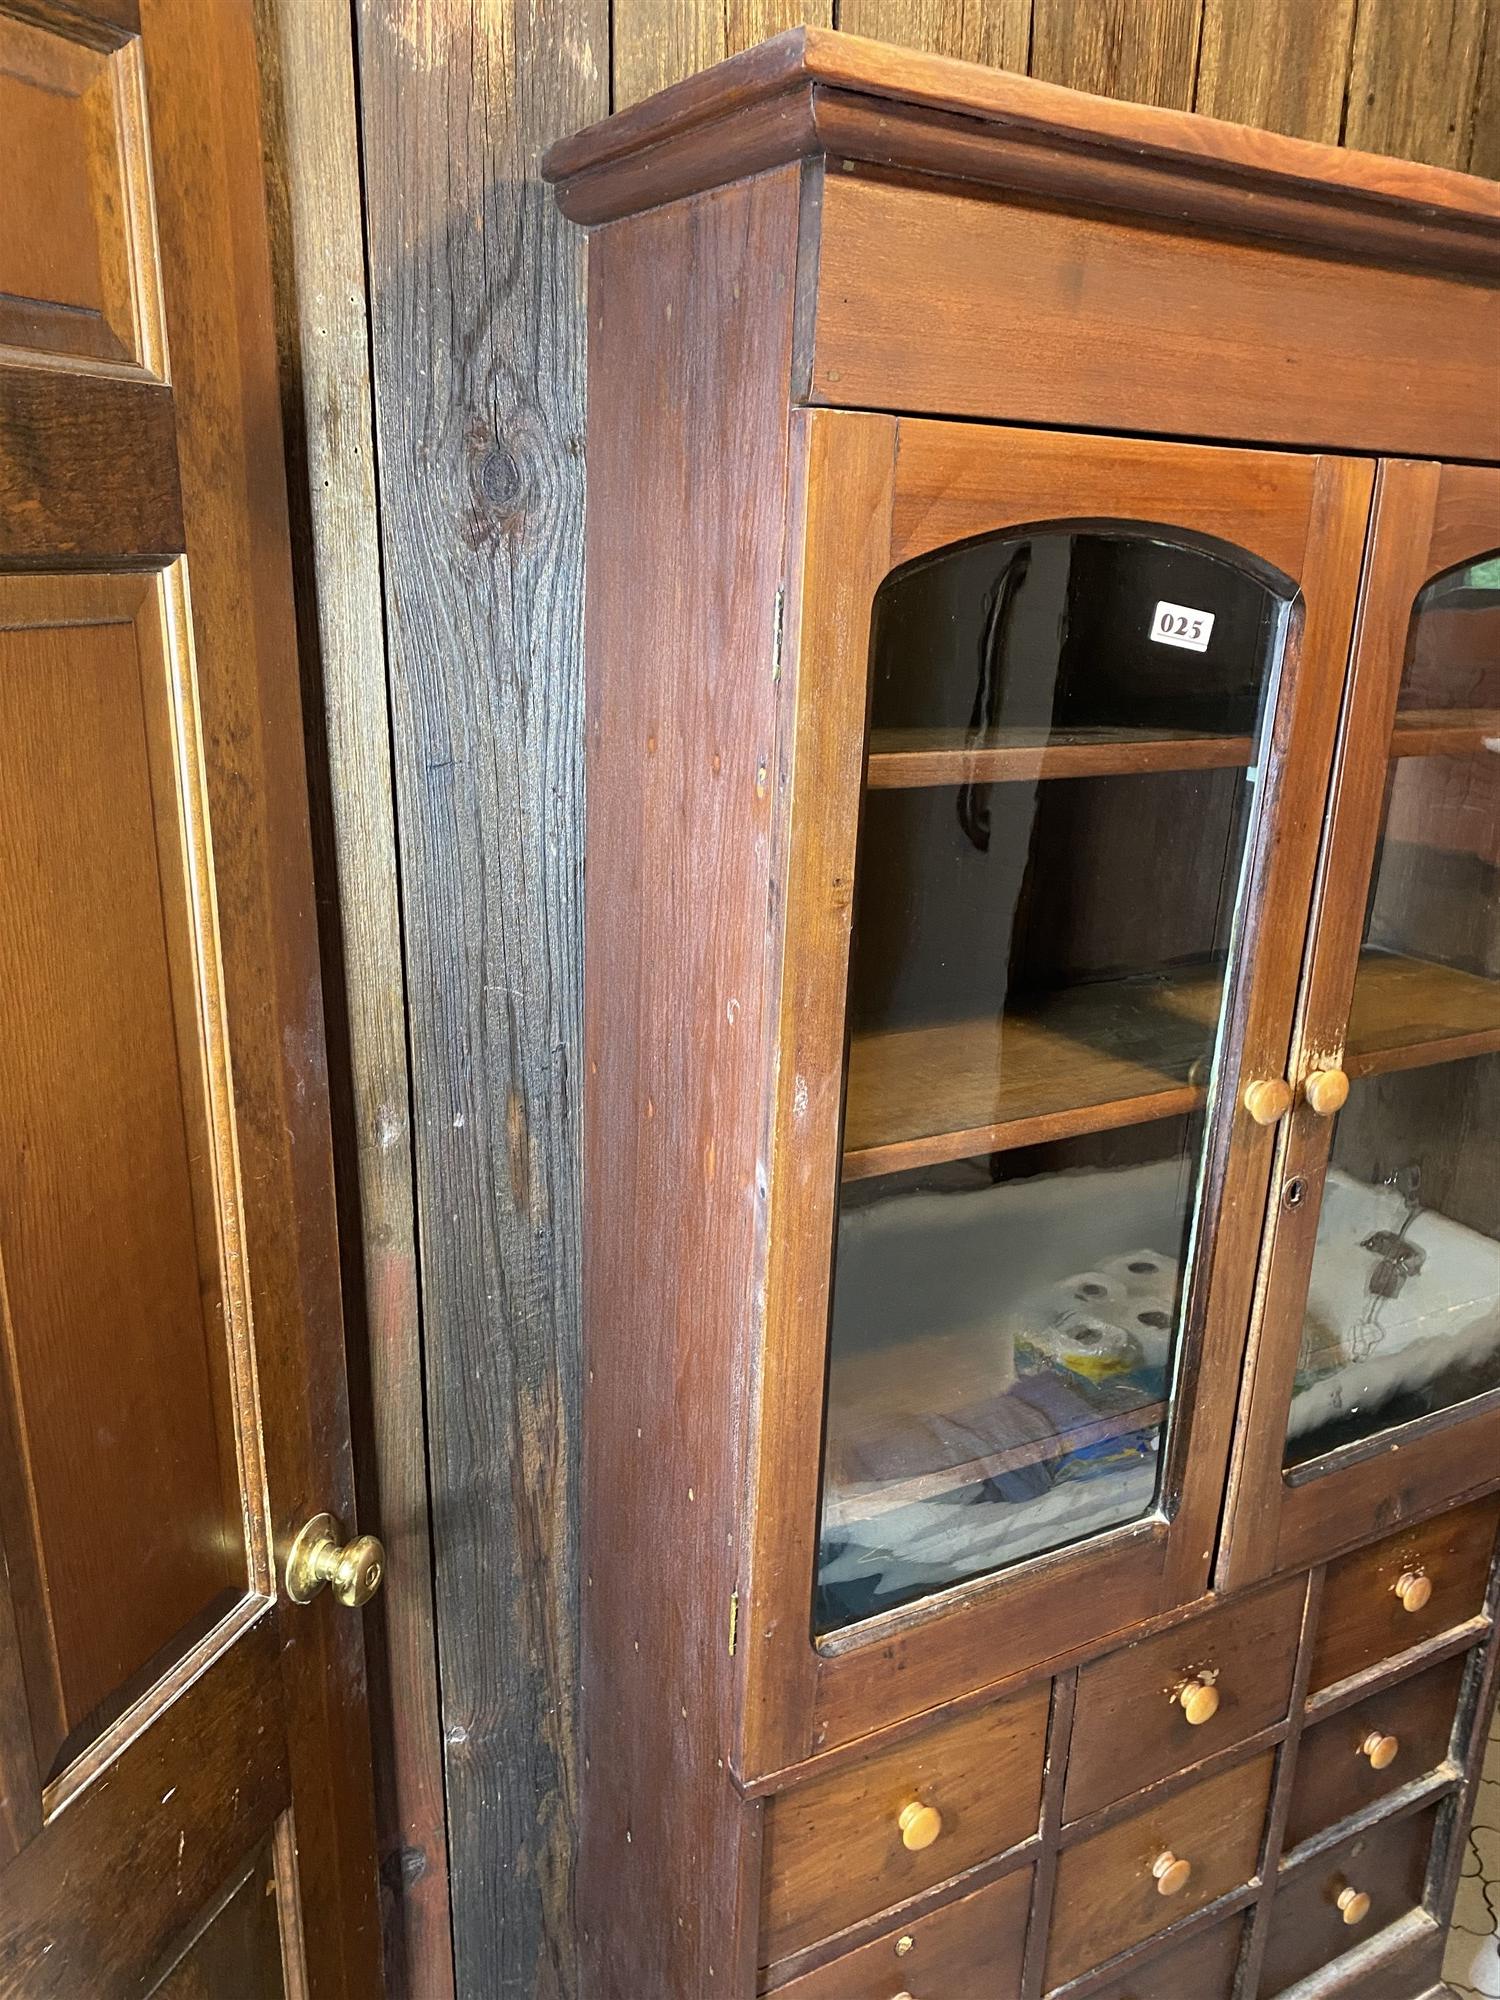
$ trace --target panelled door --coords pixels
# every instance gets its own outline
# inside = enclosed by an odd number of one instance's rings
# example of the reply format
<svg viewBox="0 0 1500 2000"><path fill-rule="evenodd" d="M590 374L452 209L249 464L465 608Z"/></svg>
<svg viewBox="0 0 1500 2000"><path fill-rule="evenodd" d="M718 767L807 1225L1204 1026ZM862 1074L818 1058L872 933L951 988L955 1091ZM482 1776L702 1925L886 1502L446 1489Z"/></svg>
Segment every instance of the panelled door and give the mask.
<svg viewBox="0 0 1500 2000"><path fill-rule="evenodd" d="M215 2000L367 2000L379 1990L369 1753L358 1615L332 1600L291 1604L282 1581L292 1536L310 1518L352 1509L323 1042L250 0L0 0L0 1385L0 1994L11 2000L213 1995ZM336 1583L355 1598L376 1580L368 1545ZM340 1533L329 1524L317 1569L330 1569Z"/></svg>
<svg viewBox="0 0 1500 2000"><path fill-rule="evenodd" d="M1298 1097L1279 1146L1255 1348L1233 1485L1225 1580L1235 1582L1308 1561L1500 1479L1500 470L1389 461L1381 471L1290 1075Z"/></svg>
<svg viewBox="0 0 1500 2000"><path fill-rule="evenodd" d="M770 1152L770 1270L756 1551L747 1608L747 1771L755 1776L1194 1598L1209 1580L1276 1123L1288 1108L1287 1047L1369 505L1369 462L818 412L799 419L803 457L782 656L795 707L779 782L790 787L779 1107Z"/></svg>

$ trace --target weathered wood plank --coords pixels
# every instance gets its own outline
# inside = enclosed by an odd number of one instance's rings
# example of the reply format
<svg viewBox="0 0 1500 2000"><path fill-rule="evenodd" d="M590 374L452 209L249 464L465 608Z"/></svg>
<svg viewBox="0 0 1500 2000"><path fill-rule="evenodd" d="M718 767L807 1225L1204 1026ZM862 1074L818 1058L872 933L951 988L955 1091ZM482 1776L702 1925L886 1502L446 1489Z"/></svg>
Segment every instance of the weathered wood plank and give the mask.
<svg viewBox="0 0 1500 2000"><path fill-rule="evenodd" d="M605 0L428 0L419 8L359 0L359 46L379 476L407 971L439 1640L458 1992L491 2000L561 2000L576 1990L569 1871L574 1817L575 1485L579 1318L578 1065L580 998L583 247L535 176L545 145L605 113L609 34Z"/></svg>
<svg viewBox="0 0 1500 2000"><path fill-rule="evenodd" d="M1395 154L1442 166L1463 167L1468 163L1488 0L1361 0L1354 38L1344 143L1368 151Z"/></svg>
<svg viewBox="0 0 1500 2000"><path fill-rule="evenodd" d="M364 1616L375 1755L385 1958L390 1995L449 2000L454 1995L417 1288L405 1004L378 527L351 18L342 0L256 0L267 130L268 199L277 282L278 340L319 877L333 1105L339 1149L339 1194L360 1526L381 1533L389 1554L385 1587Z"/></svg>
<svg viewBox="0 0 1500 2000"><path fill-rule="evenodd" d="M1470 173L1500 180L1500 6L1492 1L1487 20L1484 53L1477 81L1469 155L1465 164Z"/></svg>
<svg viewBox="0 0 1500 2000"><path fill-rule="evenodd" d="M613 0L613 109L620 109L783 30L805 24L832 26L832 0L685 0Z"/></svg>
<svg viewBox="0 0 1500 2000"><path fill-rule="evenodd" d="M1202 0L1034 0L1030 62L1032 76L1083 90L1149 104L1187 108L1192 104Z"/></svg>
<svg viewBox="0 0 1500 2000"><path fill-rule="evenodd" d="M833 24L846 31L933 53L1023 72L1027 69L1031 29L1032 0L838 0Z"/></svg>
<svg viewBox="0 0 1500 2000"><path fill-rule="evenodd" d="M1338 142L1351 55L1356 0L1254 0L1205 0L1194 109L1206 114L1330 144Z"/></svg>

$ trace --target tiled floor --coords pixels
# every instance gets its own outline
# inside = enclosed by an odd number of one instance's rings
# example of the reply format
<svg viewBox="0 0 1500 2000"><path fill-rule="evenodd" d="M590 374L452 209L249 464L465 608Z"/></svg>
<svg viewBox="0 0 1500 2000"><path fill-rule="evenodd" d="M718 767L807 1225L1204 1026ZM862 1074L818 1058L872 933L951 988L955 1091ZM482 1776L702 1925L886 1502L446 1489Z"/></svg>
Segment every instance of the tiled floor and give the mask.
<svg viewBox="0 0 1500 2000"><path fill-rule="evenodd" d="M1444 1968L1445 1979L1462 2000L1500 2000L1500 1719L1498 1715L1490 1737Z"/></svg>

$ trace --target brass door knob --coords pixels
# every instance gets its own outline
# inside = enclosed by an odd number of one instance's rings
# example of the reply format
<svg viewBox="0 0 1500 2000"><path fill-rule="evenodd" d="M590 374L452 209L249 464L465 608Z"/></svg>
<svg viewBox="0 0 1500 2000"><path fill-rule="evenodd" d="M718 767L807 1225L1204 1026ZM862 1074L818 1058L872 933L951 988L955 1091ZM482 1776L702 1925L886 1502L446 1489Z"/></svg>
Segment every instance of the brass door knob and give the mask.
<svg viewBox="0 0 1500 2000"><path fill-rule="evenodd" d="M1291 1108L1292 1092L1285 1080L1277 1078L1250 1082L1243 1094L1243 1102L1252 1119L1260 1125L1269 1126L1281 1120Z"/></svg>
<svg viewBox="0 0 1500 2000"><path fill-rule="evenodd" d="M1220 1696L1217 1686L1211 1681L1194 1677L1182 1684L1175 1693L1189 1726L1200 1726L1211 1720L1217 1713L1220 1705Z"/></svg>
<svg viewBox="0 0 1500 2000"><path fill-rule="evenodd" d="M1165 1897L1175 1896L1185 1889L1191 1877L1192 1867L1189 1861L1177 1857L1169 1851L1164 1851L1153 1861L1151 1872L1156 1881L1158 1893Z"/></svg>
<svg viewBox="0 0 1500 2000"><path fill-rule="evenodd" d="M328 1584L340 1603L353 1609L364 1605L374 1596L383 1579L385 1564L384 1548L376 1537L364 1535L342 1544L340 1527L334 1516L324 1513L310 1519L295 1538L286 1562L286 1589L293 1603L307 1604Z"/></svg>
<svg viewBox="0 0 1500 2000"><path fill-rule="evenodd" d="M1409 1570L1402 1573L1393 1587L1394 1591L1404 1610L1410 1613L1419 1613L1429 1604L1432 1593L1431 1579L1421 1570Z"/></svg>
<svg viewBox="0 0 1500 2000"><path fill-rule="evenodd" d="M1371 1731L1365 1737L1360 1746L1359 1754L1367 1759L1373 1769L1377 1771L1385 1771L1395 1760L1400 1750L1399 1739L1393 1735L1384 1734L1378 1731Z"/></svg>
<svg viewBox="0 0 1500 2000"><path fill-rule="evenodd" d="M1317 1115L1328 1117L1336 1114L1347 1101L1350 1087L1348 1076L1339 1068L1329 1068L1312 1072L1304 1081L1302 1088L1305 1100Z"/></svg>
<svg viewBox="0 0 1500 2000"><path fill-rule="evenodd" d="M943 1820L937 1808L912 1800L900 1810L897 1822L904 1848L915 1852L924 1850L932 1845L942 1832Z"/></svg>
<svg viewBox="0 0 1500 2000"><path fill-rule="evenodd" d="M1336 1906L1341 1913L1344 1924L1350 1926L1359 1925L1368 1915L1371 1907L1369 1894L1346 1885L1339 1893L1336 1899Z"/></svg>

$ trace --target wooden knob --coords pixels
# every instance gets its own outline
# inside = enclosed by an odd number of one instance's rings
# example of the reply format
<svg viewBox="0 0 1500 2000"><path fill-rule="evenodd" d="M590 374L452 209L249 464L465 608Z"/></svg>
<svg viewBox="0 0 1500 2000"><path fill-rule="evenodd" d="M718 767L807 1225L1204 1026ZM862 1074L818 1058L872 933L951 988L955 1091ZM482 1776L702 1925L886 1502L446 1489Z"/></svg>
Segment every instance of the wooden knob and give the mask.
<svg viewBox="0 0 1500 2000"><path fill-rule="evenodd" d="M1418 1570L1408 1570L1400 1576L1393 1588L1404 1610L1410 1613L1419 1613L1429 1604L1432 1593L1431 1579L1423 1572Z"/></svg>
<svg viewBox="0 0 1500 2000"><path fill-rule="evenodd" d="M1185 1859L1180 1859L1168 1851L1159 1854L1152 1865L1152 1874L1156 1881L1159 1895L1168 1897L1177 1895L1188 1885L1192 1871L1191 1863Z"/></svg>
<svg viewBox="0 0 1500 2000"><path fill-rule="evenodd" d="M1217 1686L1210 1681L1194 1678L1185 1682L1177 1691L1176 1697L1190 1726L1200 1726L1211 1720L1217 1713L1220 1705L1220 1696Z"/></svg>
<svg viewBox="0 0 1500 2000"><path fill-rule="evenodd" d="M1348 1077L1340 1068L1317 1070L1310 1074L1303 1083L1303 1096L1314 1112L1321 1116L1332 1116L1340 1110L1348 1098L1350 1085Z"/></svg>
<svg viewBox="0 0 1500 2000"><path fill-rule="evenodd" d="M1291 1107L1293 1093L1284 1079L1263 1079L1249 1084L1244 1091L1243 1102L1252 1119L1260 1125L1269 1126L1283 1118Z"/></svg>
<svg viewBox="0 0 1500 2000"><path fill-rule="evenodd" d="M1366 1758L1375 1771L1385 1770L1395 1761L1400 1749L1398 1737L1371 1730L1360 1745L1360 1754Z"/></svg>
<svg viewBox="0 0 1500 2000"><path fill-rule="evenodd" d="M931 1846L942 1832L943 1824L941 1813L934 1807L913 1800L903 1807L898 1816L898 1824L903 1844L910 1851L921 1851Z"/></svg>
<svg viewBox="0 0 1500 2000"><path fill-rule="evenodd" d="M1344 1924L1350 1926L1359 1924L1368 1916L1370 1908L1370 1895L1347 1885L1339 1893L1335 1903L1341 1913Z"/></svg>

